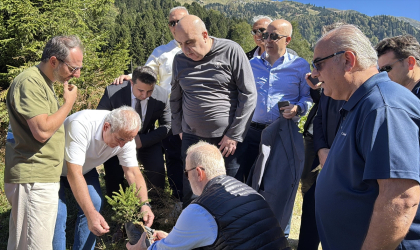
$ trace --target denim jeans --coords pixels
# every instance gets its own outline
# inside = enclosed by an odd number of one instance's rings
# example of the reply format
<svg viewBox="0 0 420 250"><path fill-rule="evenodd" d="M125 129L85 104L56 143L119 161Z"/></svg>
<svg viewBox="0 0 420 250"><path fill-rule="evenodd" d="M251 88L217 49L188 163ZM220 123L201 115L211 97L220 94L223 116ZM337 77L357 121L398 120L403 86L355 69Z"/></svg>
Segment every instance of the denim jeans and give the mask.
<svg viewBox="0 0 420 250"><path fill-rule="evenodd" d="M53 250L66 250L66 233L65 233L67 217L67 201L65 195L65 189L70 187L66 177L60 177L60 185L58 209L57 217L53 241ZM93 250L96 243L96 236L89 231L87 219L79 205L77 203L77 218L75 226L74 239L74 243L72 249L77 250ZM95 168L84 175L92 202L96 210L100 212L103 200L101 189L100 190L99 176Z"/></svg>

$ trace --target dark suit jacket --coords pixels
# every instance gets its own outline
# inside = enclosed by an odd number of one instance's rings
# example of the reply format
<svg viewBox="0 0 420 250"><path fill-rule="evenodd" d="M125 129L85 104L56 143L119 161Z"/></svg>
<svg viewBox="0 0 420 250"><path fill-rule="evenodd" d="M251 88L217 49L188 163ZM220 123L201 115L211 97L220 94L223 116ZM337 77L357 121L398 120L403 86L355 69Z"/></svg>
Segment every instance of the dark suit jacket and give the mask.
<svg viewBox="0 0 420 250"><path fill-rule="evenodd" d="M171 129L171 115L169 101L169 93L163 88L157 85L155 85L152 95L149 98L146 114L141 130L139 132L140 139L142 143L142 147L147 147L155 144L167 137ZM123 84L117 85L111 85L106 88L103 96L98 105L97 109L106 110L112 110L120 107L124 105L131 107L131 85L129 81L124 81ZM159 121L159 127L155 129L155 122Z"/></svg>
<svg viewBox="0 0 420 250"><path fill-rule="evenodd" d="M299 133L299 129L293 121L281 116L262 131L259 155L249 176L247 183L264 197L269 204L280 224L281 228L285 228L289 221L293 208L296 195L303 169L304 161L304 148L302 134Z"/></svg>
<svg viewBox="0 0 420 250"><path fill-rule="evenodd" d="M314 118L317 113L320 97L322 90L320 89L313 90L315 89L310 89L310 94L314 104L308 114L307 119L304 125L303 129L303 135L306 136L307 136L309 131L308 130L310 126L313 122ZM313 134L312 132L311 137Z"/></svg>

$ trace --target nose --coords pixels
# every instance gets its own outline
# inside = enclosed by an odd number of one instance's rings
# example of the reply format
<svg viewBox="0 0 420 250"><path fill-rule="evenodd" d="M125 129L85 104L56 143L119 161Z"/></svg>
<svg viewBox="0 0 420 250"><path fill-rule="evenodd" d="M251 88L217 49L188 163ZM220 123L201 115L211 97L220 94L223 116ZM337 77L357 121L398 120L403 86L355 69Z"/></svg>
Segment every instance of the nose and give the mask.
<svg viewBox="0 0 420 250"><path fill-rule="evenodd" d="M122 147L127 143L124 141L119 141L119 143L118 143L120 147Z"/></svg>
<svg viewBox="0 0 420 250"><path fill-rule="evenodd" d="M72 74L75 78L79 78L81 74L81 70L79 69L78 69Z"/></svg>
<svg viewBox="0 0 420 250"><path fill-rule="evenodd" d="M319 72L318 71L314 66L311 73L311 75L313 78L317 78L319 76Z"/></svg>

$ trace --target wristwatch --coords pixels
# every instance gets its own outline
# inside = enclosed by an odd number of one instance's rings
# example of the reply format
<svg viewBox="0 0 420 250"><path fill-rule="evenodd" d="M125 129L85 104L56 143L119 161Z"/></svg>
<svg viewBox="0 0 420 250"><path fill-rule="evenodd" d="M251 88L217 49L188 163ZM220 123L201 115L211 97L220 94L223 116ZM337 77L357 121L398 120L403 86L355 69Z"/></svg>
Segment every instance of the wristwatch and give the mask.
<svg viewBox="0 0 420 250"><path fill-rule="evenodd" d="M300 115L302 112L302 110L300 106L298 104L297 107L297 115Z"/></svg>
<svg viewBox="0 0 420 250"><path fill-rule="evenodd" d="M152 208L152 207L149 202L145 202L143 205L144 206L148 206L151 210Z"/></svg>

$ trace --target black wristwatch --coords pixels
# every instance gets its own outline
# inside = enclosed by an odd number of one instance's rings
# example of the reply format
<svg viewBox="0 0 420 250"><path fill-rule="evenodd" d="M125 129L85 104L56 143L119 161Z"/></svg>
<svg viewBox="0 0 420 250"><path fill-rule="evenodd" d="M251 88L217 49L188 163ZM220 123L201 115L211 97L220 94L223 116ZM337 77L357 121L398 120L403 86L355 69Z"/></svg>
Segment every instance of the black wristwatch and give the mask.
<svg viewBox="0 0 420 250"><path fill-rule="evenodd" d="M152 207L149 202L145 202L143 205L144 206L148 206L151 210L152 208Z"/></svg>
<svg viewBox="0 0 420 250"><path fill-rule="evenodd" d="M297 106L297 115L301 115L302 111L301 107L298 105Z"/></svg>

